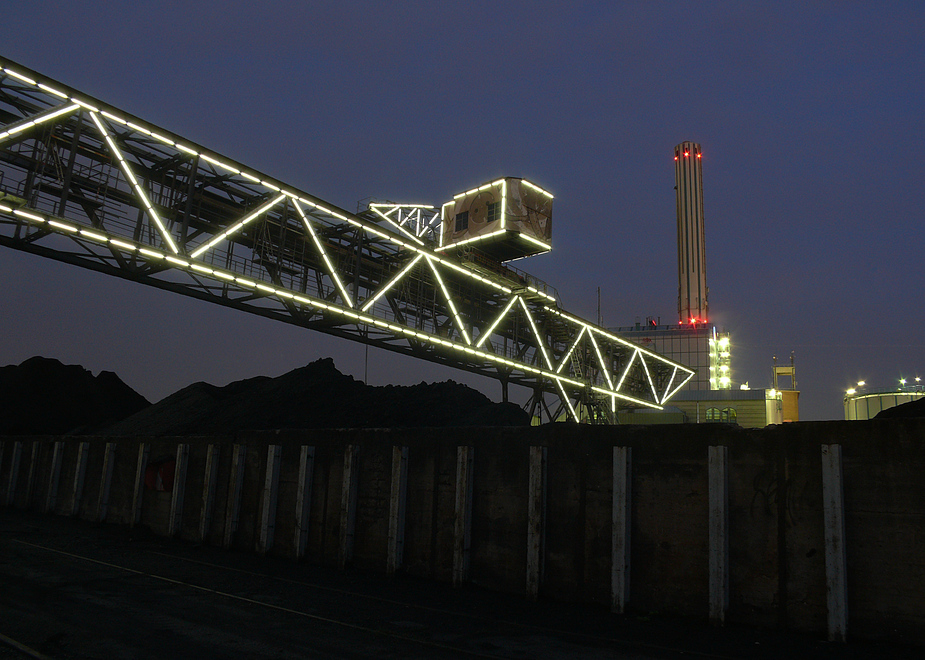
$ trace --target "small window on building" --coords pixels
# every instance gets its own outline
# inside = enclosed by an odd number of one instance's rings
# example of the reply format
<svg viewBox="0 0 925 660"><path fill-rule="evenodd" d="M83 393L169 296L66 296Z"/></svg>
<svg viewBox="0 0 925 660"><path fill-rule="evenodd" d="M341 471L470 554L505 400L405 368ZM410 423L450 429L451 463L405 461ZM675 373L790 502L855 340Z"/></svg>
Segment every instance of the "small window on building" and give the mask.
<svg viewBox="0 0 925 660"><path fill-rule="evenodd" d="M706 421L721 421L720 411L718 408L713 407L706 409Z"/></svg>
<svg viewBox="0 0 925 660"><path fill-rule="evenodd" d="M468 210L460 213L456 214L455 221L455 232L463 231L468 229L468 217L469 215Z"/></svg>
<svg viewBox="0 0 925 660"><path fill-rule="evenodd" d="M729 422L736 422L737 418L736 408L724 408L722 411L722 421Z"/></svg>
<svg viewBox="0 0 925 660"><path fill-rule="evenodd" d="M493 222L501 218L501 202L495 202L487 204L487 222Z"/></svg>

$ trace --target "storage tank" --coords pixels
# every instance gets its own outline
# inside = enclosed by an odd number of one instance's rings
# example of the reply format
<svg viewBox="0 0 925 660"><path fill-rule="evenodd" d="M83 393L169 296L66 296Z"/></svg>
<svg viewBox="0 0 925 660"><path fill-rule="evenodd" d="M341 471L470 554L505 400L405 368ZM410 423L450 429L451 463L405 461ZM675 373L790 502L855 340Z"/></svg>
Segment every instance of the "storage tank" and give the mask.
<svg viewBox="0 0 925 660"><path fill-rule="evenodd" d="M551 249L552 211L553 195L525 179L508 177L496 180L456 195L442 207L442 228L439 250L448 252L475 249L502 262L546 252Z"/></svg>

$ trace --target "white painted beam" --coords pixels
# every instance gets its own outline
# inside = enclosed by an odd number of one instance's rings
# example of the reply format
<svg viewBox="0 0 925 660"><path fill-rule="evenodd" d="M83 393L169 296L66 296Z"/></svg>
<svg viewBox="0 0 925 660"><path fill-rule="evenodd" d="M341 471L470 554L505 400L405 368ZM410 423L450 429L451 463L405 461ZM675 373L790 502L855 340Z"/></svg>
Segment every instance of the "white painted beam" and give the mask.
<svg viewBox="0 0 925 660"><path fill-rule="evenodd" d="M246 454L246 445L236 444L233 447L231 470L225 516L223 546L226 550L231 547L238 524L243 484Z"/></svg>
<svg viewBox="0 0 925 660"><path fill-rule="evenodd" d="M458 586L469 580L472 506L473 482L473 467L474 447L466 446L457 446L457 453L456 490L454 518L454 541L453 582L454 586Z"/></svg>
<svg viewBox="0 0 925 660"><path fill-rule="evenodd" d="M393 575L402 564L405 527L405 517L407 490L407 474L409 455L409 447L393 446L392 461L389 518L389 531L387 555L387 575Z"/></svg>
<svg viewBox="0 0 925 660"><path fill-rule="evenodd" d="M205 543L211 524L220 456L220 445L214 444L209 444L207 450L206 463L204 471L203 488L200 523L198 536L200 541Z"/></svg>
<svg viewBox="0 0 925 660"><path fill-rule="evenodd" d="M176 453L176 460L168 530L168 533L171 537L179 532L181 523L185 492L185 485L187 472L189 451L189 444L183 443L178 445Z"/></svg>
<svg viewBox="0 0 925 660"><path fill-rule="evenodd" d="M313 446L302 445L300 452L299 475L296 498L295 549L297 559L303 558L306 549L310 520L311 497L313 478L315 450Z"/></svg>
<svg viewBox="0 0 925 660"><path fill-rule="evenodd" d="M542 579L545 524L546 470L547 448L539 446L530 446L529 452L528 504L527 537L526 594L531 600L536 600Z"/></svg>
<svg viewBox="0 0 925 660"><path fill-rule="evenodd" d="M630 594L631 504L631 447L613 447L612 531L611 611L615 613L624 613Z"/></svg>
<svg viewBox="0 0 925 660"><path fill-rule="evenodd" d="M262 499L259 536L257 550L259 554L264 554L272 548L274 537L277 506L281 452L281 445L268 445L267 459Z"/></svg>
<svg viewBox="0 0 925 660"><path fill-rule="evenodd" d="M341 506L341 517L339 567L342 571L351 561L353 553L355 526L358 479L358 461L359 445L348 445L345 451L343 471Z"/></svg>
<svg viewBox="0 0 925 660"><path fill-rule="evenodd" d="M729 601L728 522L728 448L724 446L709 446L708 451L709 512L709 615L711 622L718 624L724 623Z"/></svg>
<svg viewBox="0 0 925 660"><path fill-rule="evenodd" d="M823 444L821 448L825 546L826 589L828 618L828 641L846 642L847 622L848 613L846 567L844 492L842 462L842 447L838 444Z"/></svg>

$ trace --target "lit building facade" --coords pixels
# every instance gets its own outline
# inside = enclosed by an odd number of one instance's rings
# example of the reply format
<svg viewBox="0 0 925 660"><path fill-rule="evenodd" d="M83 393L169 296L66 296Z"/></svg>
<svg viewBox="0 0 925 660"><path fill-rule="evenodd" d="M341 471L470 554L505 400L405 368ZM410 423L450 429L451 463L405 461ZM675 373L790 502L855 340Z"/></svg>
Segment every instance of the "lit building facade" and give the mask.
<svg viewBox="0 0 925 660"><path fill-rule="evenodd" d="M707 322L709 318L708 305L708 290L706 282L705 245L702 176L702 156L700 144L691 142L683 142L675 147L675 165L677 216L679 289L678 303L679 322L683 324L694 324Z"/></svg>
<svg viewBox="0 0 925 660"><path fill-rule="evenodd" d="M638 323L634 326L612 328L612 330L625 338L693 369L697 372L683 389L688 390L729 390L732 386L731 353L731 340L728 332L717 332L715 327L705 324L695 324L659 325L649 322L644 325Z"/></svg>

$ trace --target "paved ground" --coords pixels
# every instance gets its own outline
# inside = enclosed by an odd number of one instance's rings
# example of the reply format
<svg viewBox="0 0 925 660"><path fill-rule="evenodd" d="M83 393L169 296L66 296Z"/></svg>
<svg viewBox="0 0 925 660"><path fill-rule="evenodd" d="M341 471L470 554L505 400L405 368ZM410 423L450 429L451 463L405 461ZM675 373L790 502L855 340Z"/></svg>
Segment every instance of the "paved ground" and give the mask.
<svg viewBox="0 0 925 660"><path fill-rule="evenodd" d="M815 637L735 628L715 628L695 622L646 617L614 616L600 608L528 602L521 598L399 577L394 579L352 571L343 573L279 559L226 551L155 537L143 531L4 509L0 511L0 657L103 658L518 658L756 658L807 657L823 658L922 657L908 648L857 644L833 645Z"/></svg>

